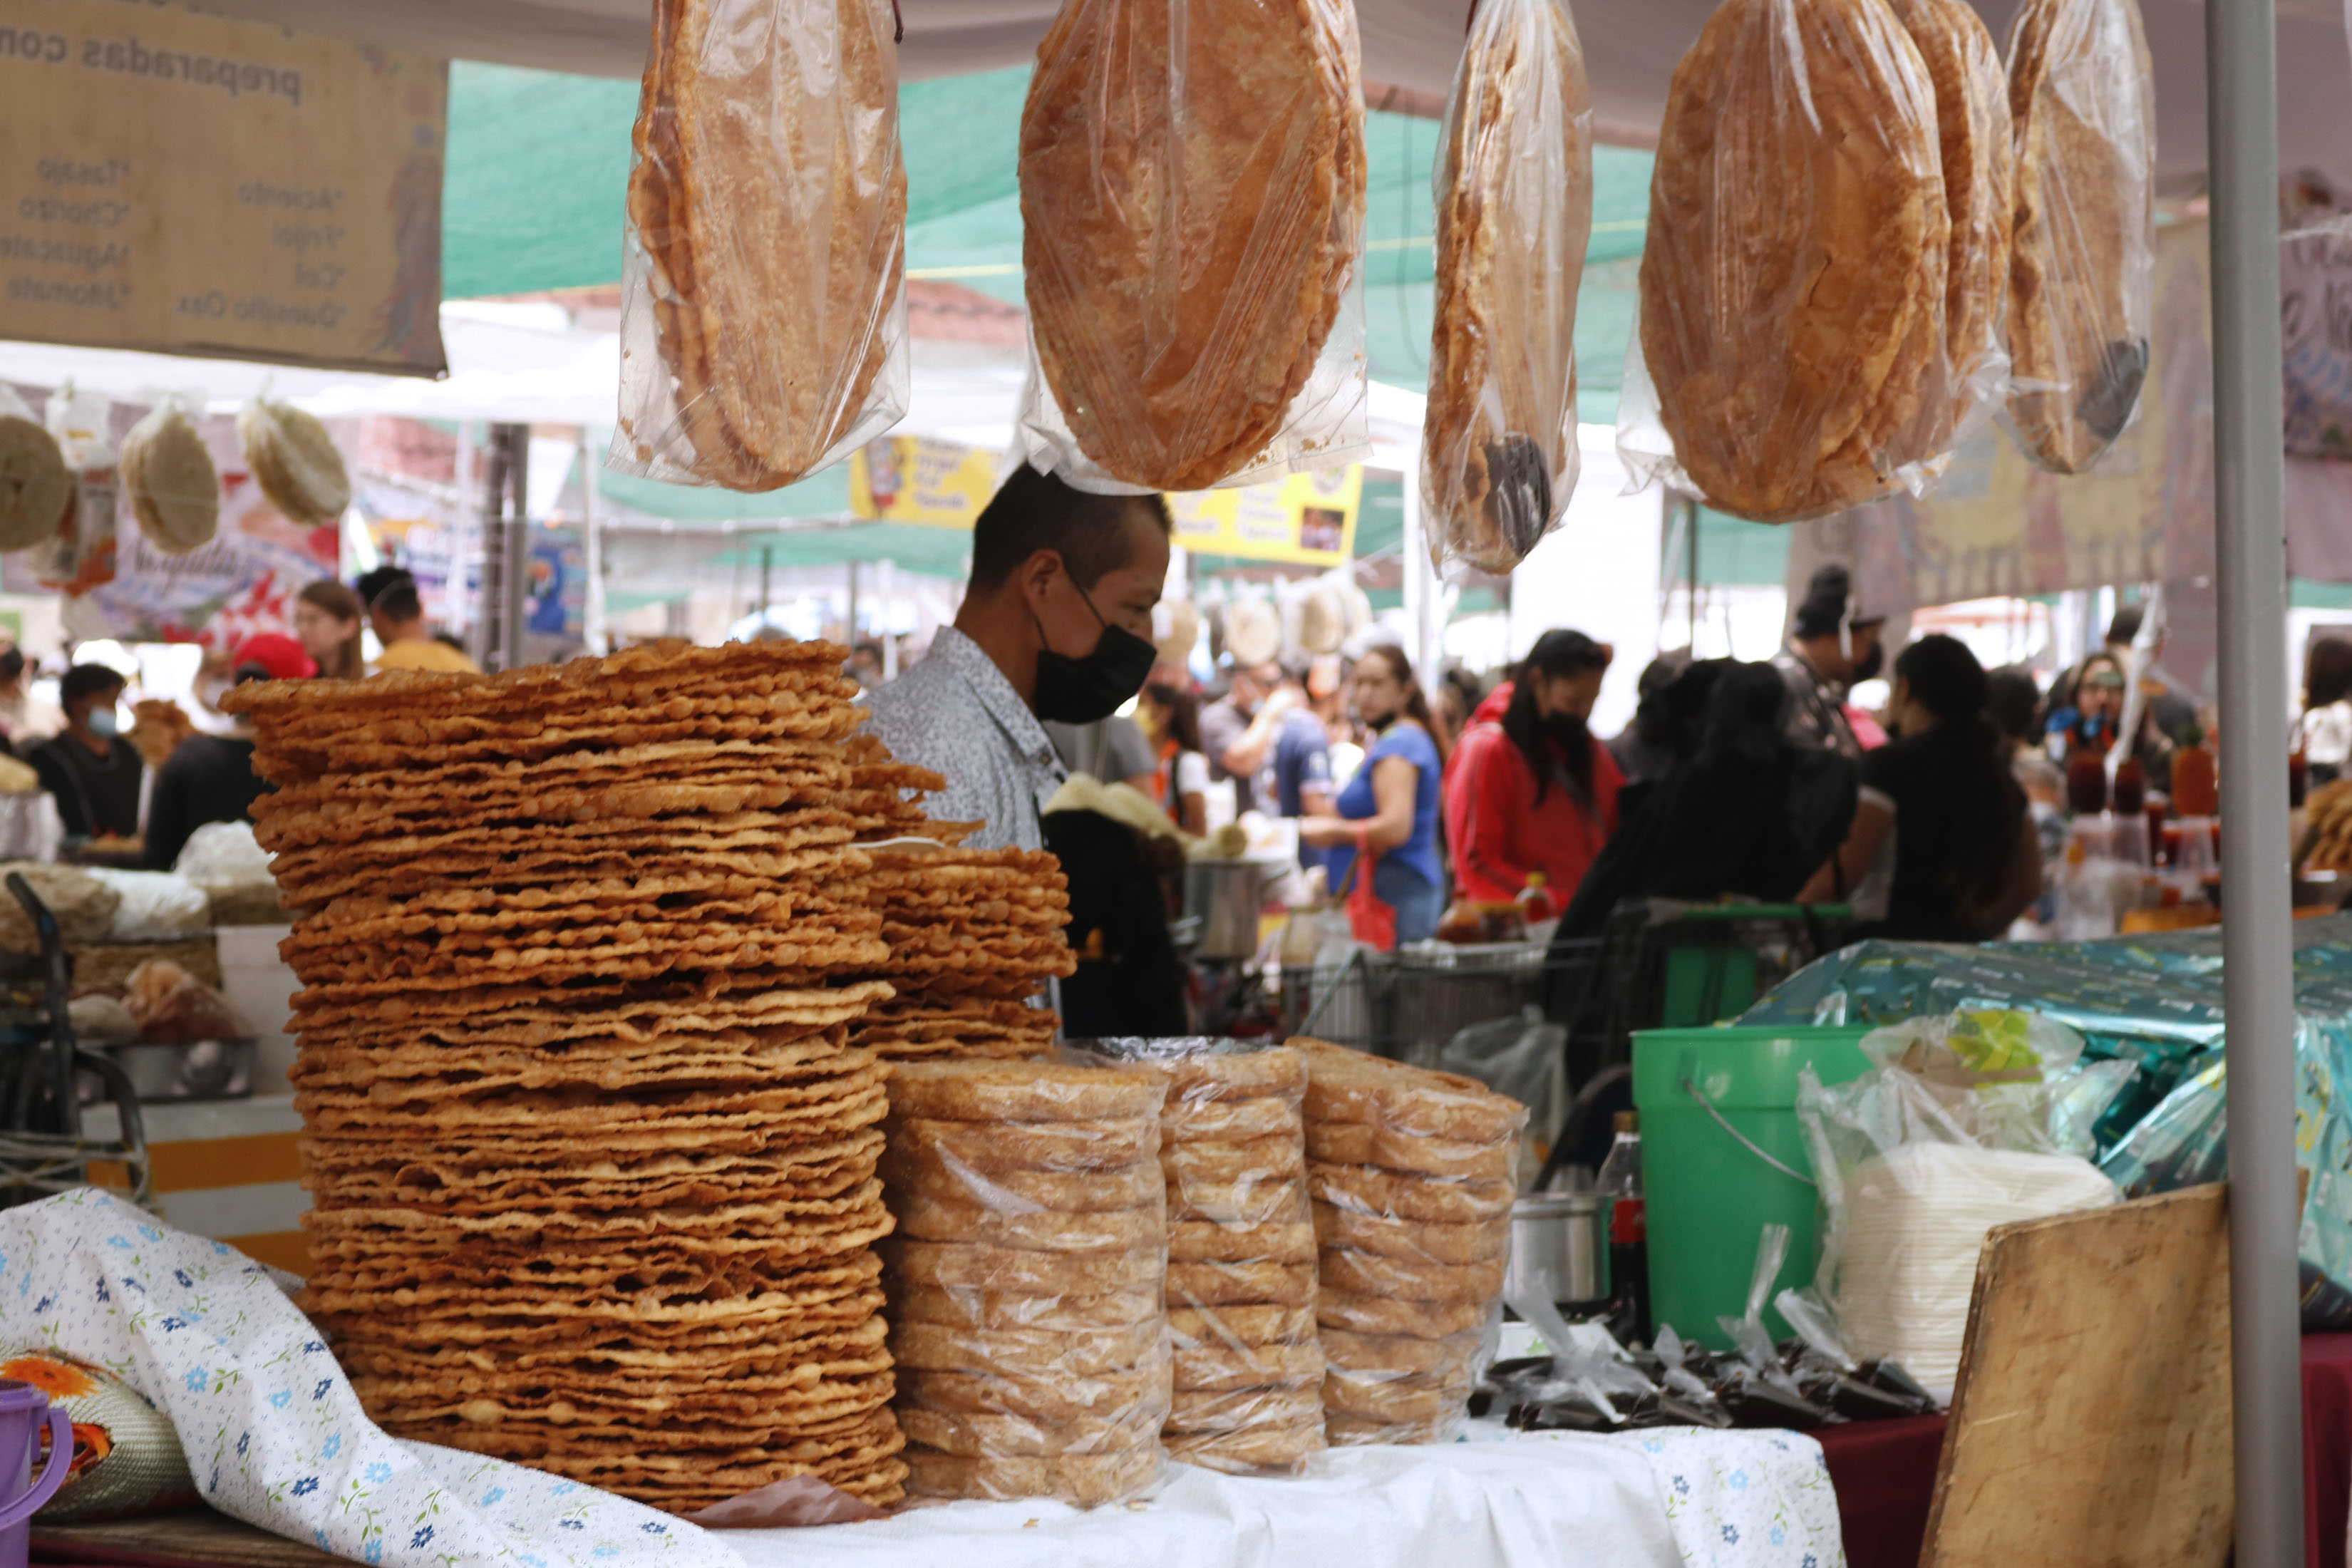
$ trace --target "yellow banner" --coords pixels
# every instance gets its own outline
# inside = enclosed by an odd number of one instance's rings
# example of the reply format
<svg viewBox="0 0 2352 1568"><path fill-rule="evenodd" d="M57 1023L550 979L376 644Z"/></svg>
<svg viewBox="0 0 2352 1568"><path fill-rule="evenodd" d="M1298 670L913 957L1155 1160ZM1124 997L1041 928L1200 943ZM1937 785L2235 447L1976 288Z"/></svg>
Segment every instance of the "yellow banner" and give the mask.
<svg viewBox="0 0 2352 1568"><path fill-rule="evenodd" d="M0 337L427 374L446 368L437 321L446 81L446 62L193 13L176 5L102 0L16 0L0 17Z"/></svg>
<svg viewBox="0 0 2352 1568"><path fill-rule="evenodd" d="M970 530L996 487L997 457L990 452L928 437L887 437L868 443L850 455L851 510L858 518Z"/></svg>
<svg viewBox="0 0 2352 1568"><path fill-rule="evenodd" d="M1362 468L1352 465L1344 468L1293 474L1270 484L1168 496L1174 520L1174 543L1196 552L1328 567L1351 560L1362 487Z"/></svg>

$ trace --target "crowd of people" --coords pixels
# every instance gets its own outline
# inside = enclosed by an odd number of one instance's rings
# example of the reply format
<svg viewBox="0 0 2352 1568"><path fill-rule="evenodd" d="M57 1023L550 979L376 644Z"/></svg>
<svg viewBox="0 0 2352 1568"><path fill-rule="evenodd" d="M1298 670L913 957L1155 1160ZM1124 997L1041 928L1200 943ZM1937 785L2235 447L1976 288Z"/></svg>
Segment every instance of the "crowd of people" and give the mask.
<svg viewBox="0 0 2352 1568"><path fill-rule="evenodd" d="M477 668L454 638L427 629L415 577L402 568L383 565L350 584L324 578L301 588L293 604L290 632L255 632L232 646L207 648L188 695L199 716L163 698L140 701L126 724L123 711L131 679L111 663L72 661L57 676L53 703L35 695L37 669L17 647L0 648L0 751L29 765L54 805L67 842L85 857L170 870L198 826L246 820L263 785L253 771L250 725L217 710L220 695L250 680L362 678L388 669L470 670ZM363 650L371 630L380 650L372 662Z"/></svg>

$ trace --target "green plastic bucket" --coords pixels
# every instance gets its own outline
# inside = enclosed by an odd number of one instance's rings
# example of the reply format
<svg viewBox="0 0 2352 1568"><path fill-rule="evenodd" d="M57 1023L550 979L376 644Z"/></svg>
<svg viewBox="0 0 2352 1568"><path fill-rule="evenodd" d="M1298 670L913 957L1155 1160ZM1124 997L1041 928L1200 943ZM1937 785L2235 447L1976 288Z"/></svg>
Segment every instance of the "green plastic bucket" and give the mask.
<svg viewBox="0 0 2352 1568"><path fill-rule="evenodd" d="M1817 1194L1811 1184L1774 1167L1765 1155L1810 1179L1811 1166L1794 1109L1801 1069L1810 1064L1824 1084L1851 1081L1871 1066L1857 1044L1868 1031L1863 1027L1721 1026L1647 1030L1633 1035L1633 1098L1640 1115L1653 1321L1671 1324L1684 1339L1728 1349L1716 1319L1743 1315L1761 1226L1776 1220L1791 1228L1790 1252L1772 1290L1811 1284L1815 1264ZM1766 1322L1777 1340L1790 1332L1778 1312L1768 1310Z"/></svg>

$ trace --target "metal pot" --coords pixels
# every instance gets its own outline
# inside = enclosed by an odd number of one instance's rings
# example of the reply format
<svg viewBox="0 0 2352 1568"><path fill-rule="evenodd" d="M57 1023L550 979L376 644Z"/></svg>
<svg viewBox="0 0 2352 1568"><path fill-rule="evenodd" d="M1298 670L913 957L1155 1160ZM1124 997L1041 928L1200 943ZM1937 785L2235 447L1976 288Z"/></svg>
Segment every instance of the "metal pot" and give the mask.
<svg viewBox="0 0 2352 1568"><path fill-rule="evenodd" d="M1192 859L1186 863L1184 917L1200 921L1194 956L1211 960L1236 960L1253 957L1259 944L1260 918L1266 880L1286 869L1280 863L1243 859Z"/></svg>
<svg viewBox="0 0 2352 1568"><path fill-rule="evenodd" d="M1557 1304L1591 1302L1606 1296L1606 1226L1608 1200L1598 1194L1537 1194L1518 1199L1511 1209L1511 1244L1505 1299L1541 1293Z"/></svg>

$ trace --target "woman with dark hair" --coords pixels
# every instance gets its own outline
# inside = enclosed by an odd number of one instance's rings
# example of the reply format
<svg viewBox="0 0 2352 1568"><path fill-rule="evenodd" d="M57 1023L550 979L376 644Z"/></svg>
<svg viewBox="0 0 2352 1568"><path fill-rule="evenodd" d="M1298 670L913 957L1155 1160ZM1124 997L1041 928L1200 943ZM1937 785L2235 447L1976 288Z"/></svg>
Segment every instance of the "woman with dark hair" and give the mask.
<svg viewBox="0 0 2352 1568"><path fill-rule="evenodd" d="M1996 937L2039 896L2042 885L2041 854L2023 793L2012 776L1986 710L1990 694L1988 676L1972 653L1956 638L1934 634L1914 642L1895 660L1893 713L1902 738L1862 760L1860 800L1846 840L1798 894L1801 902L1850 901L1871 925L1862 934L1911 941L1978 942Z"/></svg>
<svg viewBox="0 0 2352 1568"><path fill-rule="evenodd" d="M2352 641L2332 637L2315 642L2307 654L2302 738L2313 784L2325 783L2342 776L2352 764Z"/></svg>
<svg viewBox="0 0 2352 1568"><path fill-rule="evenodd" d="M1139 716L1155 742L1159 760L1157 801L1184 832L1199 837L1206 835L1206 793L1210 780L1208 760L1202 750L1197 699L1192 692L1171 683L1150 682L1139 697Z"/></svg>
<svg viewBox="0 0 2352 1568"><path fill-rule="evenodd" d="M1458 748L1446 777L1445 826L1460 898L1507 902L1520 894L1531 872L1540 872L1562 909L1618 824L1617 795L1623 778L1607 746L1592 736L1587 723L1611 661L1611 650L1579 631L1554 629L1540 637L1518 669L1500 720L1474 724Z"/></svg>
<svg viewBox="0 0 2352 1568"><path fill-rule="evenodd" d="M317 665L319 676L328 679L357 680L366 676L362 639L366 608L356 593L333 578L314 580L299 592L293 616L293 632L310 658Z"/></svg>
<svg viewBox="0 0 2352 1568"><path fill-rule="evenodd" d="M1395 910L1397 941L1404 944L1433 937L1445 903L1445 875L1437 845L1446 748L1410 662L1400 648L1384 645L1367 649L1356 670L1353 691L1356 710L1375 737L1362 765L1336 799L1337 816L1318 815L1300 818L1299 837L1310 846L1354 850L1333 858L1330 885L1336 889L1347 884L1358 855L1373 855L1373 892Z"/></svg>

